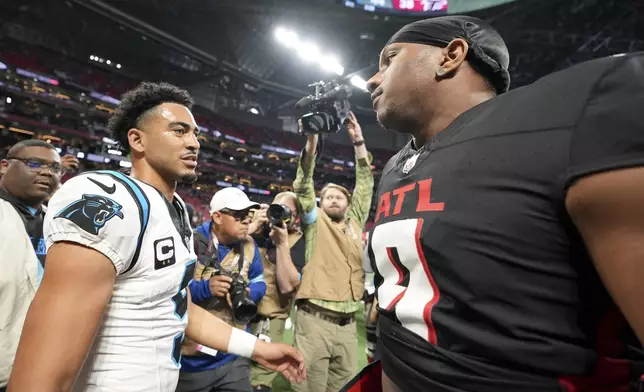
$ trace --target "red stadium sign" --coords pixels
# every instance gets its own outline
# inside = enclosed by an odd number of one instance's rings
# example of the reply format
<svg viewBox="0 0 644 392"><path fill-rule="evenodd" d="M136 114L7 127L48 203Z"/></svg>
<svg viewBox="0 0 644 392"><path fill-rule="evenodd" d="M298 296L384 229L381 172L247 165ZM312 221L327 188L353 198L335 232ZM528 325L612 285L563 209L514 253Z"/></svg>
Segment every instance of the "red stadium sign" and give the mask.
<svg viewBox="0 0 644 392"><path fill-rule="evenodd" d="M434 12L447 11L448 7L448 0L393 0L393 8L400 11L409 12Z"/></svg>

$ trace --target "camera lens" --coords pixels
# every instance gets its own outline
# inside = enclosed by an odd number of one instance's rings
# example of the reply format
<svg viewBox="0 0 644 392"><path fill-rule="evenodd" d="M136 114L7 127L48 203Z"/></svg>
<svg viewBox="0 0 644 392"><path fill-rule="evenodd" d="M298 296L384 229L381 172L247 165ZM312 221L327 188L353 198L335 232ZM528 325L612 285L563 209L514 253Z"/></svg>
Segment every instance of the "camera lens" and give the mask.
<svg viewBox="0 0 644 392"><path fill-rule="evenodd" d="M291 210L286 206L282 204L271 204L267 211L267 216L270 224L276 226L282 226L283 223L287 223L291 220L292 214Z"/></svg>
<svg viewBox="0 0 644 392"><path fill-rule="evenodd" d="M232 279L230 293L232 305L233 319L237 322L243 324L248 324L255 316L257 312L257 306L250 298L246 290L246 284L243 278L237 273L232 275Z"/></svg>

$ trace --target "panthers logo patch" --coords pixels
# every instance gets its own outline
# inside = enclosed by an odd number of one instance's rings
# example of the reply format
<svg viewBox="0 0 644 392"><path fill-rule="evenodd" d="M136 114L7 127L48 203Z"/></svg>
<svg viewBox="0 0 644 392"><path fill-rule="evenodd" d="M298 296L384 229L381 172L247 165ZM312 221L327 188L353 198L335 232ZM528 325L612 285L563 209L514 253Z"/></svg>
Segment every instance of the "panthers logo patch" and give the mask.
<svg viewBox="0 0 644 392"><path fill-rule="evenodd" d="M81 199L72 203L56 214L55 219L60 218L67 219L73 222L78 226L89 233L97 235L100 229L111 219L115 216L123 219L124 215L121 210L122 206L113 200L104 196L87 194L83 194Z"/></svg>

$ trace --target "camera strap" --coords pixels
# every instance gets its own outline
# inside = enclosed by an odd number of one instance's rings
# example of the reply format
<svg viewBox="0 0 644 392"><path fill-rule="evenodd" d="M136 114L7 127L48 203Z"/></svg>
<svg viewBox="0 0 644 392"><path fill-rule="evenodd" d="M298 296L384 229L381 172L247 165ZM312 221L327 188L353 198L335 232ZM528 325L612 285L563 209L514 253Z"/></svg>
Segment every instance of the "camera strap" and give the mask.
<svg viewBox="0 0 644 392"><path fill-rule="evenodd" d="M244 251L245 245L244 241L242 241L238 243L238 256L239 254L238 263L238 272L242 273L241 272L243 267L244 255Z"/></svg>
<svg viewBox="0 0 644 392"><path fill-rule="evenodd" d="M218 249L218 239L211 233L212 238L208 242L207 252L208 258L208 266L215 268L220 269L220 263Z"/></svg>
<svg viewBox="0 0 644 392"><path fill-rule="evenodd" d="M211 233L212 237L210 241L209 241L207 253L210 255L210 262L211 266L219 270L222 270L221 263L222 260L219 260L219 256L218 249L219 242L215 235ZM245 241L239 241L234 247L239 257L237 261L238 268L238 272L242 271L243 267L245 248Z"/></svg>
<svg viewBox="0 0 644 392"><path fill-rule="evenodd" d="M235 251L237 252L238 256L237 264L238 268L237 272L241 272L243 268L244 258L244 251L245 245L244 247L244 242L239 242L235 247ZM215 251L214 254L213 258L214 264L215 265L217 269L222 270L221 261L218 257L218 251Z"/></svg>

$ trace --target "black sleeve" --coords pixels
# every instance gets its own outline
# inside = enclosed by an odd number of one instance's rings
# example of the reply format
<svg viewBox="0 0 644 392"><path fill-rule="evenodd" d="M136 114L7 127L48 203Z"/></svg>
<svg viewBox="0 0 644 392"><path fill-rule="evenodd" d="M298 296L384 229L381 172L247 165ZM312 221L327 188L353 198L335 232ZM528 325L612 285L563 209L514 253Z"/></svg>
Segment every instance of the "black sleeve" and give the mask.
<svg viewBox="0 0 644 392"><path fill-rule="evenodd" d="M304 266L305 265L306 243L304 236L302 236L291 248L291 258L294 265L299 273L301 273Z"/></svg>
<svg viewBox="0 0 644 392"><path fill-rule="evenodd" d="M193 229L193 234L194 250L198 260L202 265L213 267L212 259L212 249L209 249L209 241L204 235L197 231Z"/></svg>
<svg viewBox="0 0 644 392"><path fill-rule="evenodd" d="M639 53L616 59L615 65L598 81L589 98L584 112L578 121L571 138L568 172L566 174L566 188L582 177L601 172L632 167L644 166L644 53Z"/></svg>

